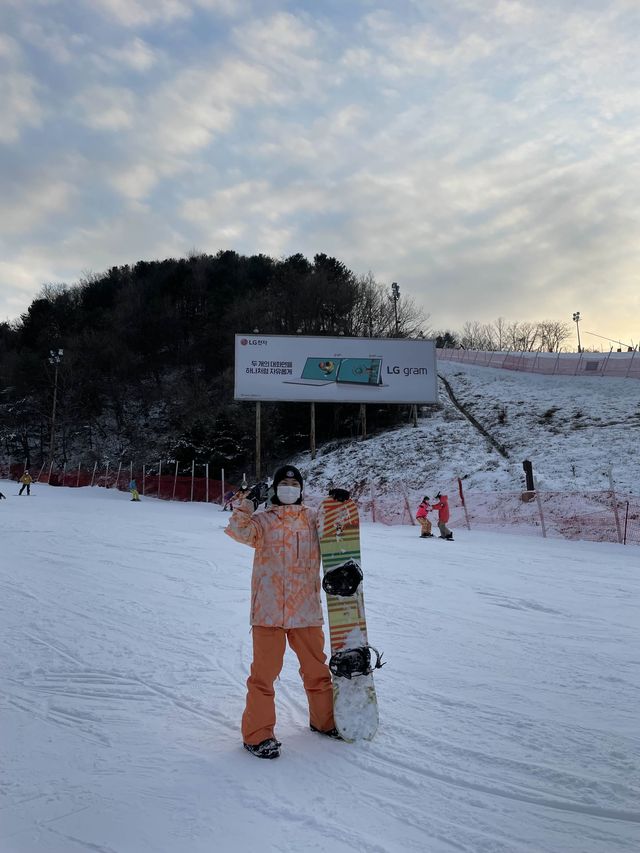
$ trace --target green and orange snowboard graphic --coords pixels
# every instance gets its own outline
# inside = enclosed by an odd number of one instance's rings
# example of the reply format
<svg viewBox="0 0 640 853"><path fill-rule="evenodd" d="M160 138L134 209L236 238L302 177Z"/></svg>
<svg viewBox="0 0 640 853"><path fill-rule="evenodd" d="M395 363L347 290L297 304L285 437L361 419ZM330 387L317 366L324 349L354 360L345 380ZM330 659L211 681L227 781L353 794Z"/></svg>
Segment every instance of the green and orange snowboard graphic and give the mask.
<svg viewBox="0 0 640 853"><path fill-rule="evenodd" d="M380 655L368 643L362 580L358 509L353 499L339 500L329 496L321 502L318 512L318 528L323 570L323 587L326 593L331 651L330 667L333 675L334 697L334 715L336 726L345 741L368 740L374 738L378 725L378 708L372 672L381 666Z"/></svg>

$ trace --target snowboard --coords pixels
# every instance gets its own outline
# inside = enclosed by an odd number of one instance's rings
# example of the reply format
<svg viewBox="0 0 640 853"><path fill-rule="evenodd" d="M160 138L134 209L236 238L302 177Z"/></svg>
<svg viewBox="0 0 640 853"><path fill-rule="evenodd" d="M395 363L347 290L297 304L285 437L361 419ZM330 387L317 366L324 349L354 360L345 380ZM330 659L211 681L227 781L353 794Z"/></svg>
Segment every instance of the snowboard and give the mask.
<svg viewBox="0 0 640 853"><path fill-rule="evenodd" d="M381 666L380 655L369 647L363 598L358 508L352 499L341 501L328 497L321 502L318 511L318 527L323 573L323 587L326 594L331 652L330 668L332 672L334 697L334 716L336 727L345 741L372 740L378 727L378 709L372 671ZM377 660L372 663L372 650Z"/></svg>

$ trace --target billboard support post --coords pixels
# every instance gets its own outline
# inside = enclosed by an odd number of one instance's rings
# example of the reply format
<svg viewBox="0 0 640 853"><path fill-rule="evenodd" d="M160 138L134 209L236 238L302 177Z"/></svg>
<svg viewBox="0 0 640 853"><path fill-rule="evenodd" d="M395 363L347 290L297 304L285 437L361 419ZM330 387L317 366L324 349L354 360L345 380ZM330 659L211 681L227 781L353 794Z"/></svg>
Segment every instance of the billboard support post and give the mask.
<svg viewBox="0 0 640 853"><path fill-rule="evenodd" d="M315 403L311 401L310 406L310 448L311 458L313 461L316 457L316 431L315 408Z"/></svg>
<svg viewBox="0 0 640 853"><path fill-rule="evenodd" d="M366 404L361 402L360 407L361 434L362 439L366 439L367 435L366 410Z"/></svg>
<svg viewBox="0 0 640 853"><path fill-rule="evenodd" d="M256 470L256 481L259 482L261 478L261 402L257 400L256 405L256 462L255 466Z"/></svg>

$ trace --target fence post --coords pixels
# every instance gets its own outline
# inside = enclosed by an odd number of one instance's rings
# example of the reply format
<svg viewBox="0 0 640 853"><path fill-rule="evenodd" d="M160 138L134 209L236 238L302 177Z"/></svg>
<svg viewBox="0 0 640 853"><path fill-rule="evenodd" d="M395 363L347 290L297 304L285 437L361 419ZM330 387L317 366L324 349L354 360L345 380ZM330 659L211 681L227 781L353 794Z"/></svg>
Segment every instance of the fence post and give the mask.
<svg viewBox="0 0 640 853"><path fill-rule="evenodd" d="M458 484L458 488L461 501L464 511L467 529L471 530L470 522L462 485L462 482L460 477L457 478Z"/></svg>
<svg viewBox="0 0 640 853"><path fill-rule="evenodd" d="M224 510L225 480L225 470L223 467L221 470L221 506Z"/></svg>
<svg viewBox="0 0 640 853"><path fill-rule="evenodd" d="M402 487L401 486L404 499L405 507L409 516L410 522L412 526L415 526L416 522L414 518L414 514L411 511L407 493L403 482Z"/></svg>
<svg viewBox="0 0 640 853"><path fill-rule="evenodd" d="M629 365L626 373L625 378L628 378L630 373L634 358L636 352L636 348L633 349L631 358L629 362Z"/></svg>
<svg viewBox="0 0 640 853"><path fill-rule="evenodd" d="M542 536L546 539L546 528L542 506L541 499L540 501L539 491L537 487L537 483L534 483L535 489L535 497L538 508L541 524Z"/></svg>
<svg viewBox="0 0 640 853"><path fill-rule="evenodd" d="M145 496L146 474L146 463L143 463L142 474L142 495Z"/></svg>
<svg viewBox="0 0 640 853"><path fill-rule="evenodd" d="M177 460L175 466L174 481L172 499L173 500L175 500L175 496L177 483L178 469L179 463Z"/></svg>
<svg viewBox="0 0 640 853"><path fill-rule="evenodd" d="M119 488L119 481L121 473L122 461L120 461L119 464L118 471L115 482L115 487L117 491Z"/></svg>
<svg viewBox="0 0 640 853"><path fill-rule="evenodd" d="M607 353L607 358L606 358L600 371L601 378L602 377L606 374L607 367L611 354L613 350L613 346L612 345L608 354Z"/></svg>
<svg viewBox="0 0 640 853"><path fill-rule="evenodd" d="M62 481L61 485L63 486L65 485L66 469L66 463L67 465L66 461L63 465L62 477Z"/></svg>
<svg viewBox="0 0 640 853"><path fill-rule="evenodd" d="M44 469L46 462L41 466L41 468L37 478L36 482L40 482L40 478ZM9 473L8 476L10 476L11 467L10 464L8 469Z"/></svg>
<svg viewBox="0 0 640 853"><path fill-rule="evenodd" d="M94 485L95 476L97 468L97 459L94 463L94 465L90 486L93 487Z"/></svg>
<svg viewBox="0 0 640 853"><path fill-rule="evenodd" d="M206 494L205 502L208 503L209 501L209 463L205 463L205 496Z"/></svg>
<svg viewBox="0 0 640 853"><path fill-rule="evenodd" d="M76 483L76 487L79 487L80 474L81 468L81 463L79 463L78 466L77 478Z"/></svg>
<svg viewBox="0 0 640 853"><path fill-rule="evenodd" d="M618 543L622 545L623 540L617 504L617 500L615 495L614 484L612 473L612 468L610 465L608 472L614 515L615 519Z"/></svg>
<svg viewBox="0 0 640 853"><path fill-rule="evenodd" d="M376 522L375 505L375 496L374 492L373 483L370 484L371 502L371 508L372 522L374 523Z"/></svg>
<svg viewBox="0 0 640 853"><path fill-rule="evenodd" d="M109 463L107 462L105 466L105 488L109 487L108 483L108 479Z"/></svg>
<svg viewBox="0 0 640 853"><path fill-rule="evenodd" d="M196 460L192 459L191 482L191 493L190 498L191 502L193 502L194 492L194 483L195 465L195 461Z"/></svg>
<svg viewBox="0 0 640 853"><path fill-rule="evenodd" d="M158 499L160 499L161 485L162 460L159 461L158 486Z"/></svg>
<svg viewBox="0 0 640 853"><path fill-rule="evenodd" d="M623 544L625 544L626 546L627 527L628 522L629 506L629 502L627 499L626 503L625 520L624 527L624 531Z"/></svg>

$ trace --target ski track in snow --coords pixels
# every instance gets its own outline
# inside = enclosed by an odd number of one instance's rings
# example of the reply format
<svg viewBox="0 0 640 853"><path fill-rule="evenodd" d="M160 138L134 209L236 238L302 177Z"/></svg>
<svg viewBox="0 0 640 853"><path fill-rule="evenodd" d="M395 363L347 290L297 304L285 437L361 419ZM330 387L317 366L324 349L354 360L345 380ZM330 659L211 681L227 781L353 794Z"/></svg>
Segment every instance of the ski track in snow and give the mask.
<svg viewBox="0 0 640 853"><path fill-rule="evenodd" d="M382 721L375 741L348 746L309 733L305 697L291 650L276 688L281 759L259 763L240 748L239 724L252 648L248 620L251 552L221 533L228 516L209 506L168 504L148 499L132 508L125 495L100 489L59 489L37 486L38 501L3 501L0 518L3 548L0 565L1 621L0 709L3 733L0 784L0 850L4 853L200 853L262 850L277 851L484 853L636 853L640 848L640 632L637 551L618 546L460 532L454 544L419 540L414 529L362 525L368 634L389 662L375 677Z"/></svg>

